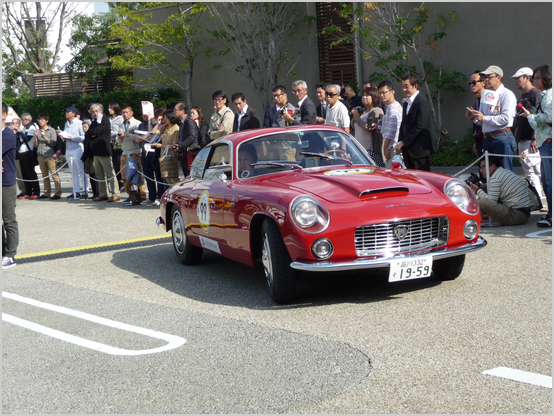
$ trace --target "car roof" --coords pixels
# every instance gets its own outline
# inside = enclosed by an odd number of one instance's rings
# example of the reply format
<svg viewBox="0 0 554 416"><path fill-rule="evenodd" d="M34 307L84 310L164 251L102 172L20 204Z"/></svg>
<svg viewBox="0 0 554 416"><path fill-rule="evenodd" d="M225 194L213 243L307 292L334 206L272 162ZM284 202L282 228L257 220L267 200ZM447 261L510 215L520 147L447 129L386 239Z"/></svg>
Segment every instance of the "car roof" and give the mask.
<svg viewBox="0 0 554 416"><path fill-rule="evenodd" d="M326 125L300 125L296 126L292 126L283 128L273 128L275 127L253 129L227 134L216 140L213 142L224 141L231 141L235 146L245 141L262 136L280 133L293 133L305 131L320 131L324 130L331 131L336 131L346 133L343 129L334 126Z"/></svg>

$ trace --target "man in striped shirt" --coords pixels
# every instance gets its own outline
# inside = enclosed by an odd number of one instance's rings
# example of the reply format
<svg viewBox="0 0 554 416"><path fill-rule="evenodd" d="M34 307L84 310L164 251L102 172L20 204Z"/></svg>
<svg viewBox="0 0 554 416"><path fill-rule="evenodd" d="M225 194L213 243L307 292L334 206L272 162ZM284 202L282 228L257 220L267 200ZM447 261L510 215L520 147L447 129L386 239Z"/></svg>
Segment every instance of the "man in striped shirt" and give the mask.
<svg viewBox="0 0 554 416"><path fill-rule="evenodd" d="M379 83L378 86L381 101L387 105L385 113L382 120L381 132L383 135L384 142L383 147L383 152L387 161L387 167L392 167L391 159L396 155L400 155L401 151L394 148L395 144L398 143L400 126L402 121L402 106L395 99L393 86L391 82L386 80Z"/></svg>
<svg viewBox="0 0 554 416"><path fill-rule="evenodd" d="M480 188L475 184L471 183L470 186L476 193L478 198L477 202L482 213L485 214L502 225L520 225L524 224L528 221L533 203L530 197L528 183L522 178L521 178L511 171L502 167L502 158L495 156L489 157L489 173L490 177L486 191ZM481 173L485 176L486 166L484 158L480 164Z"/></svg>

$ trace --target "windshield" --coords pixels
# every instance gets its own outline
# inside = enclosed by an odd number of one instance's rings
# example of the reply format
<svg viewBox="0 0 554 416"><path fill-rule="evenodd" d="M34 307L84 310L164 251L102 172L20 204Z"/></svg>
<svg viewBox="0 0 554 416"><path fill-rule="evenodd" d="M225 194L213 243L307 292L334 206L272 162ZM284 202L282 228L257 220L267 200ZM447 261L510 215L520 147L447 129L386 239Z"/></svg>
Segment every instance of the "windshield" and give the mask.
<svg viewBox="0 0 554 416"><path fill-rule="evenodd" d="M335 131L317 130L310 130L302 132L288 132L260 137L241 144L238 149L237 178L246 178L285 170L310 168L322 166L345 165L376 165L347 134Z"/></svg>

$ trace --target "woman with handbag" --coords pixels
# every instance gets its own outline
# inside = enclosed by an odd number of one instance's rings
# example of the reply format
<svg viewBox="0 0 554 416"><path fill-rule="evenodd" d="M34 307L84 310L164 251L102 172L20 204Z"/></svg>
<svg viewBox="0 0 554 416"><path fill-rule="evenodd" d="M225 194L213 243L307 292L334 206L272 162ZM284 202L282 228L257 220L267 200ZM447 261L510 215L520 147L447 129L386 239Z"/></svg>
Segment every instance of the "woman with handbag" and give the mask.
<svg viewBox="0 0 554 416"><path fill-rule="evenodd" d="M355 137L368 152L378 165L384 167L382 150L383 144L383 137L377 128L379 120L384 115L383 111L380 107L380 97L377 87L368 87L363 90L362 95L362 102L365 108L361 114L357 109L352 109L353 118L353 122L355 126Z"/></svg>
<svg viewBox="0 0 554 416"><path fill-rule="evenodd" d="M163 120L164 126L160 129L161 139L156 145L156 147L161 149L160 166L162 178L170 185L174 184L179 182L179 163L178 152L174 145L177 145L179 138L179 121L172 110L164 112Z"/></svg>
<svg viewBox="0 0 554 416"><path fill-rule="evenodd" d="M192 163L194 159L203 146L203 142L204 138L207 133L209 128L208 123L203 117L201 108L197 106L191 108L190 113L190 118L194 120L198 127L198 139L196 143L188 148L188 164L189 172Z"/></svg>

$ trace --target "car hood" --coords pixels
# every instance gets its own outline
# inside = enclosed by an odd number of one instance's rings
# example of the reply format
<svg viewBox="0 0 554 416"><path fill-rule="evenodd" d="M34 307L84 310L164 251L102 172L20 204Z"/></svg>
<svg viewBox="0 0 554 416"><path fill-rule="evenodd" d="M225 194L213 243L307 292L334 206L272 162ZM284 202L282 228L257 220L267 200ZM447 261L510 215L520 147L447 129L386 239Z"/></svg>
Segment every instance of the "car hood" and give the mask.
<svg viewBox="0 0 554 416"><path fill-rule="evenodd" d="M309 173L305 171L271 178L270 181L281 183L302 192L310 193L334 203L346 203L354 200L383 198L384 197L430 194L433 190L426 182L405 170L375 168L377 167L353 168L327 169Z"/></svg>

